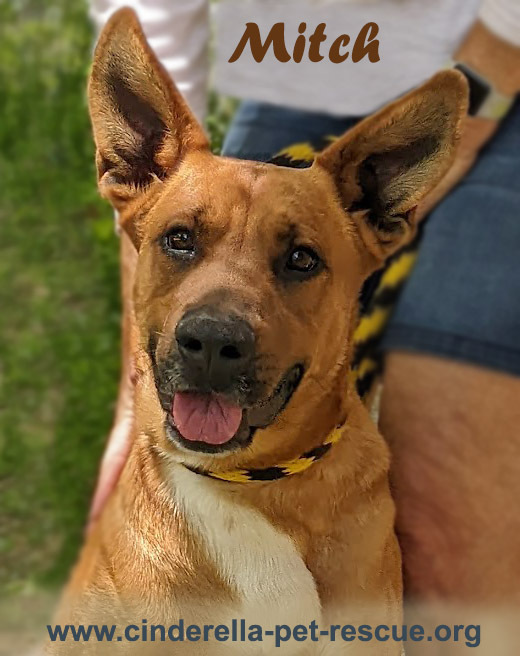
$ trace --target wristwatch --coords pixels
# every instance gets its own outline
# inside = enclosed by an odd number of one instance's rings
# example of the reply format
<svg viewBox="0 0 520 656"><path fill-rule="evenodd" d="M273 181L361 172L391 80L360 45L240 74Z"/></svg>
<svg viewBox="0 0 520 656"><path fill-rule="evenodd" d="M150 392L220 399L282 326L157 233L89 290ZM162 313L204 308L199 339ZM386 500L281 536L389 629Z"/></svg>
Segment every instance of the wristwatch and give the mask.
<svg viewBox="0 0 520 656"><path fill-rule="evenodd" d="M501 120L508 112L515 101L515 97L507 96L501 93L486 79L467 65L461 62L452 62L450 67L461 72L466 78L469 84L470 97L468 115L473 116L497 120Z"/></svg>

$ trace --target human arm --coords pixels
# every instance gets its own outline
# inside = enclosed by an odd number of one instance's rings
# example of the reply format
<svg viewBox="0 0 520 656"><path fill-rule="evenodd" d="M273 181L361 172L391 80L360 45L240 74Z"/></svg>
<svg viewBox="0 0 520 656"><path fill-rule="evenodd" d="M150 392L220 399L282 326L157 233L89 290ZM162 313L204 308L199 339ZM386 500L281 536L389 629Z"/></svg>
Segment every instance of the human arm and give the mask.
<svg viewBox="0 0 520 656"><path fill-rule="evenodd" d="M520 92L520 4L513 0L487 0L482 7L479 19L474 25L454 55L453 59L464 64L481 76L499 93L512 98ZM423 217L467 174L476 161L480 151L493 136L500 125L501 117L493 118L478 116L468 116L465 122L456 159L448 174L420 206L419 211Z"/></svg>

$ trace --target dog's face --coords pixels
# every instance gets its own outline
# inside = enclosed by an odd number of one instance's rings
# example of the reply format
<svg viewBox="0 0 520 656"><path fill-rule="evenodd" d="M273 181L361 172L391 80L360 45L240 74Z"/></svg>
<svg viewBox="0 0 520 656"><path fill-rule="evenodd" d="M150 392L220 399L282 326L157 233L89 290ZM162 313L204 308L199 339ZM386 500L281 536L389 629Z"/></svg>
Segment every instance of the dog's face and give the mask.
<svg viewBox="0 0 520 656"><path fill-rule="evenodd" d="M141 237L136 280L136 313L154 365L157 387L167 418L167 428L172 438L187 448L215 452L231 450L249 444L255 429L273 424L305 376L323 385L344 359L358 291L366 271L353 226L347 222L334 201L333 186L328 176L318 171L301 171L216 157L208 153L188 154L172 177L163 186L149 212Z"/></svg>
<svg viewBox="0 0 520 656"><path fill-rule="evenodd" d="M457 73L443 73L421 89L364 122L323 152L311 168L300 170L217 157L208 152L206 137L149 49L133 13L124 9L111 19L97 47L90 86L90 105L96 143L100 188L121 213L121 221L139 250L135 289L135 310L143 345L151 360L157 395L165 415L164 431L172 447L212 454L234 452L252 443L256 429L274 425L299 396L301 405L328 390L347 363L359 291L365 277L414 232L414 210L421 198L435 185L451 163L466 97L465 85Z"/></svg>

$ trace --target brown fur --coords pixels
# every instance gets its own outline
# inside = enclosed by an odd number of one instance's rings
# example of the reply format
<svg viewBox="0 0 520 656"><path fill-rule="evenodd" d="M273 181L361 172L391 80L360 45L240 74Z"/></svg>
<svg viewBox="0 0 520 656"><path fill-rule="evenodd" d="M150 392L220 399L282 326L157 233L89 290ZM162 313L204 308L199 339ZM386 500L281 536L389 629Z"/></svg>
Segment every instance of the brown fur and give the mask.
<svg viewBox="0 0 520 656"><path fill-rule="evenodd" d="M215 610L237 602L237 594L192 529L186 512L175 502L170 485L172 471L204 480L204 488L241 508L256 509L276 530L292 539L316 586L324 623L399 623L401 608L400 558L393 530L394 512L387 481L389 452L348 380L351 340L357 317L357 297L364 278L414 232L414 208L446 171L454 155L460 121L466 107L466 87L458 73L440 73L429 84L368 119L327 149L309 170L282 169L271 165L214 157L208 150L206 137L146 43L133 12L123 9L110 20L96 50L90 86L90 107L97 149L100 190L121 213L121 221L139 251L133 300L141 344L132 451L121 480L84 549L58 616L61 622L139 622L143 618L168 625L183 616L193 622L210 621ZM176 324L189 307L221 293L225 307L246 316L256 332L267 393L271 392L284 371L298 360L308 364L303 380L287 407L269 428L257 431L251 446L223 457L187 452L168 441L151 369L149 343L155 337L153 356L159 361L169 353ZM346 421L345 434L328 455L305 472L276 482L241 484L216 482L187 471L181 463L224 471L238 467L266 467L291 459L322 443L332 428ZM272 262L293 239L316 248L327 261L323 273L303 283L281 284L273 275ZM204 255L196 265L178 266L160 250L159 237L174 224L197 230ZM399 646L357 643L352 653L399 654ZM218 653L214 646L178 643L175 653ZM144 643L119 643L122 653L146 653ZM284 653L313 654L316 646L308 641ZM352 645L339 641L324 653L341 653ZM55 643L51 654L81 647ZM253 645L244 644L237 653L257 653ZM87 644L88 653L100 653L101 645Z"/></svg>

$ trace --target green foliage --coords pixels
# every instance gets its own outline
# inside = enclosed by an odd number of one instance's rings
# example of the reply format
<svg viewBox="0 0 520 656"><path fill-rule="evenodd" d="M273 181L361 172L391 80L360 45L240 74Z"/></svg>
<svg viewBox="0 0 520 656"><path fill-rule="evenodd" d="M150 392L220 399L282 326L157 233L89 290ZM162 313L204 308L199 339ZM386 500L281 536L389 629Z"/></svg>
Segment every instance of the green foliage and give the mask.
<svg viewBox="0 0 520 656"><path fill-rule="evenodd" d="M93 150L84 92L91 50L92 36L84 4L75 0L53 0L52 8L39 1L0 1L0 308L0 573L0 590L16 590L35 581L61 582L76 555L100 454L110 425L119 367L119 312L117 240L113 234L111 209L96 197Z"/></svg>
<svg viewBox="0 0 520 656"><path fill-rule="evenodd" d="M223 96L213 92L210 95L209 102L208 115L206 121L206 128L210 136L212 152L218 155L221 151L226 132L232 117L237 107L237 102L235 99Z"/></svg>

